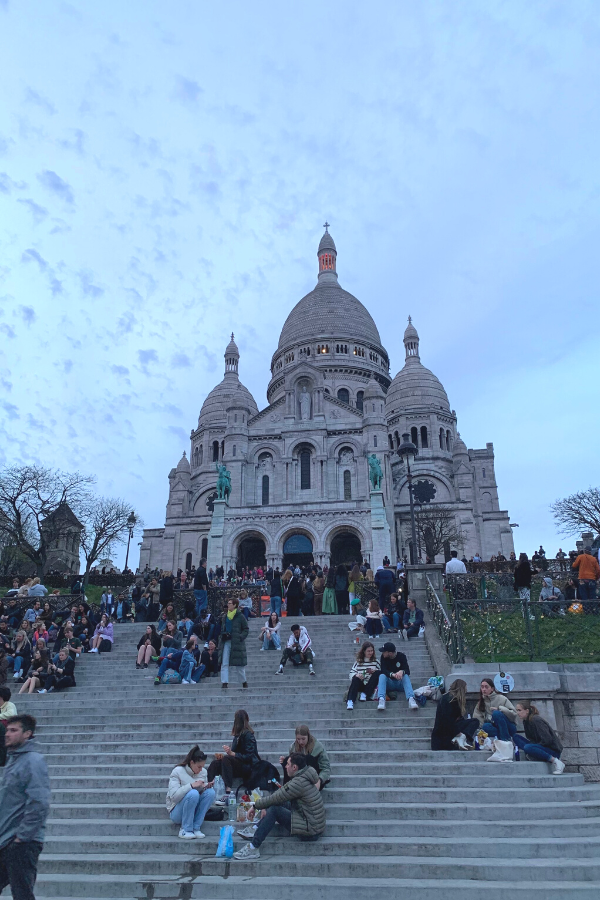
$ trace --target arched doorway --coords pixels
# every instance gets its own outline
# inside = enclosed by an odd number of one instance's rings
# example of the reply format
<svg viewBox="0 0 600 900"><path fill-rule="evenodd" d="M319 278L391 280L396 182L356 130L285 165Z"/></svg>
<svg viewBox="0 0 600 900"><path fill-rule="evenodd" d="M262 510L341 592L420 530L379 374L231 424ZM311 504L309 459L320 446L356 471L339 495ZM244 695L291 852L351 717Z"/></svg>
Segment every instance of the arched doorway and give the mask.
<svg viewBox="0 0 600 900"><path fill-rule="evenodd" d="M354 533L342 531L336 534L331 541L330 549L331 559L331 566L336 567L342 563L349 567L356 562L362 562L361 541Z"/></svg>
<svg viewBox="0 0 600 900"><path fill-rule="evenodd" d="M266 566L266 552L265 541L260 537L256 535L252 535L242 539L239 543L237 557L237 567L239 571L245 567L253 568L256 566Z"/></svg>
<svg viewBox="0 0 600 900"><path fill-rule="evenodd" d="M313 547L310 538L303 534L294 534L287 538L283 546L283 562L284 568L290 565L294 566L298 565L302 567L307 566L313 563Z"/></svg>

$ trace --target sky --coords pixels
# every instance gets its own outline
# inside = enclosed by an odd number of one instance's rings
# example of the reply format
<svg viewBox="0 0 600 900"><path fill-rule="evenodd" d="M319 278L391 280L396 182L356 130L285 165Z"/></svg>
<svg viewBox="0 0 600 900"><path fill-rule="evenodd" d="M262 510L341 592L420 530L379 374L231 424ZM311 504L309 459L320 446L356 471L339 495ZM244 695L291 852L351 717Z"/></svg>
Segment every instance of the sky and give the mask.
<svg viewBox="0 0 600 900"><path fill-rule="evenodd" d="M96 475L98 493L130 500L149 528L163 525L169 472L182 456L205 396L223 375L223 353L232 330L241 352L240 377L264 409L270 361L287 313L317 282L316 251L326 219L337 246L339 283L365 303L379 327L395 375L404 362L402 338L409 313L420 334L421 361L442 380L469 449L494 444L500 502L515 524L515 549L531 552L542 542L550 554L574 540L557 536L548 505L557 498L599 483L598 348L598 271L600 228L600 10L598 3L472 0L301 3L107 0L102 3L0 0L0 466L30 462Z"/></svg>

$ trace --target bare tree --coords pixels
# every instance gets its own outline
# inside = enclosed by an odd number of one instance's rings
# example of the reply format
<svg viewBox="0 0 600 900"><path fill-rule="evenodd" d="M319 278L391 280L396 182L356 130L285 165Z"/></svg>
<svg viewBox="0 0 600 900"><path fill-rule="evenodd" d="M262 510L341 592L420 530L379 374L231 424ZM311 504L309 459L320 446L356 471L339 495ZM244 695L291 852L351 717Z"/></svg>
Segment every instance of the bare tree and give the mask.
<svg viewBox="0 0 600 900"><path fill-rule="evenodd" d="M552 511L558 530L565 535L579 534L583 531L592 531L596 534L600 533L600 488L591 488L578 492L567 497L556 501L550 507Z"/></svg>
<svg viewBox="0 0 600 900"><path fill-rule="evenodd" d="M70 523L56 512L67 505L74 513L90 499L90 487L95 479L76 473L65 473L39 466L12 466L0 471L0 532L7 544L33 564L39 577L43 575L48 557L48 550L71 528Z"/></svg>
<svg viewBox="0 0 600 900"><path fill-rule="evenodd" d="M425 548L427 555L433 560L435 556L444 552L444 545L449 544L462 550L464 543L464 536L452 508L441 504L424 504L419 507L416 517L416 526L421 545Z"/></svg>
<svg viewBox="0 0 600 900"><path fill-rule="evenodd" d="M84 584L87 584L89 573L94 564L103 556L108 556L117 544L123 543L128 539L130 528L133 535L143 527L142 519L132 510L132 506L119 498L95 498L81 511L80 518L84 527L81 536L81 548L86 561Z"/></svg>

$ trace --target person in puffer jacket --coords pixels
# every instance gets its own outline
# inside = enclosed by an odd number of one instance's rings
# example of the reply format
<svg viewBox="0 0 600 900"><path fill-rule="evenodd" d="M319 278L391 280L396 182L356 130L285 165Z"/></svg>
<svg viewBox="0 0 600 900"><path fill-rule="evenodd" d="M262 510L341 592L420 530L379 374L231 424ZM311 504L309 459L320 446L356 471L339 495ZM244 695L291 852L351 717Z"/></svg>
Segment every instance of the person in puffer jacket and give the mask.
<svg viewBox="0 0 600 900"><path fill-rule="evenodd" d="M255 810L268 810L254 832L252 826L238 833L250 842L233 856L239 860L251 860L260 858L259 848L277 822L283 830L298 836L303 840L314 841L325 831L326 817L322 796L317 787L319 777L316 770L306 764L306 757L299 753L293 753L287 762L286 769L290 781L272 794L261 798L254 803Z"/></svg>

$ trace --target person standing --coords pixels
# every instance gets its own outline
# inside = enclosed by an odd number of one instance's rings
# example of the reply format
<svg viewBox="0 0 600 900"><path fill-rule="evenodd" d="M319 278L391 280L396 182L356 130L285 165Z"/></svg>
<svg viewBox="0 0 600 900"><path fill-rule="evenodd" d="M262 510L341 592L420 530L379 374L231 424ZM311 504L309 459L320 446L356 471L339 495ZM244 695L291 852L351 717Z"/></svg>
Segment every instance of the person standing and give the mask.
<svg viewBox="0 0 600 900"><path fill-rule="evenodd" d="M345 565L341 564L336 569L334 586L338 611L339 614L349 614L349 584L348 573Z"/></svg>
<svg viewBox="0 0 600 900"><path fill-rule="evenodd" d="M37 875L37 862L42 849L50 801L50 787L47 767L43 755L38 751L35 737L36 720L28 715L17 715L6 721L5 741L8 757L0 789L0 893L9 884L11 888L13 900L35 900L33 890Z"/></svg>
<svg viewBox="0 0 600 900"><path fill-rule="evenodd" d="M319 570L312 584L314 596L314 607L315 615L322 615L323 613L322 609L323 605L323 596L325 588L325 580L322 571Z"/></svg>
<svg viewBox="0 0 600 900"><path fill-rule="evenodd" d="M283 592L280 570L277 568L271 578L270 583L270 613L276 613L279 618L280 617L282 604Z"/></svg>
<svg viewBox="0 0 600 900"><path fill-rule="evenodd" d="M466 574L467 570L465 565L462 561L458 559L458 553L454 549L451 553L451 559L447 562L445 570L445 575L454 574Z"/></svg>
<svg viewBox="0 0 600 900"><path fill-rule="evenodd" d="M304 593L301 580L301 576L299 576L294 573L287 586L286 599L287 616L296 616L300 615L300 608Z"/></svg>
<svg viewBox="0 0 600 900"><path fill-rule="evenodd" d="M200 616L203 611L208 606L208 579L206 569L206 559L202 558L199 566L195 573L193 584L194 596L196 600L196 617Z"/></svg>
<svg viewBox="0 0 600 900"><path fill-rule="evenodd" d="M572 564L572 569L578 570L579 583L578 590L580 600L596 600L596 586L597 582L600 577L600 566L598 561L592 553L591 547L586 547L583 554L578 555Z"/></svg>
<svg viewBox="0 0 600 900"><path fill-rule="evenodd" d="M249 632L249 627L245 617L239 608L239 601L236 597L227 601L227 611L221 618L221 632L219 638L219 660L221 667L222 690L228 687L230 665L237 668L244 688L248 687L246 676L247 652L245 642Z"/></svg>

